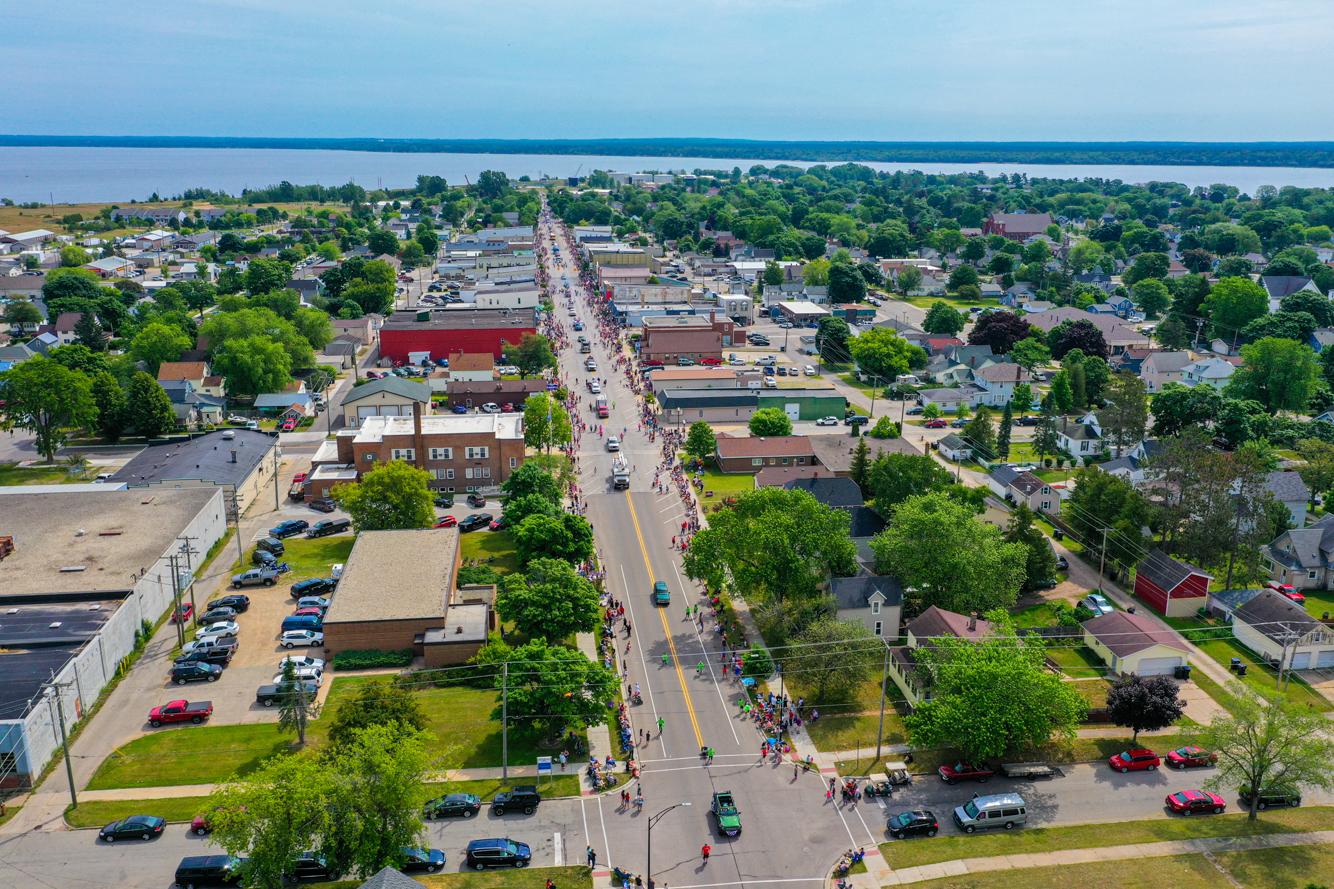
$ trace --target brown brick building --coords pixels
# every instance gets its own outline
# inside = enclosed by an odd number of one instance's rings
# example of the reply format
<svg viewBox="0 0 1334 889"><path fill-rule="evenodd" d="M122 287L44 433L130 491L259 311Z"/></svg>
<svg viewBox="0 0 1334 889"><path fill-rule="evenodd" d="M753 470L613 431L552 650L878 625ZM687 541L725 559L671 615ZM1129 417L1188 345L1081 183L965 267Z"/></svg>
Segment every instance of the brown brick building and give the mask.
<svg viewBox="0 0 1334 889"><path fill-rule="evenodd" d="M809 437L800 435L767 437L718 435L716 442L716 459L721 472L754 474L767 467L794 467L819 465Z"/></svg>
<svg viewBox="0 0 1334 889"><path fill-rule="evenodd" d="M403 460L429 472L433 489L447 492L468 491L499 486L526 459L522 414L423 415L418 404L413 416L374 416L365 418L360 429L338 432L333 453L323 446L313 461L315 465L307 491L308 500L323 497L335 481L347 481L350 472L359 477L379 465L392 460ZM324 477L334 480L320 487Z"/></svg>
<svg viewBox="0 0 1334 889"><path fill-rule="evenodd" d="M733 344L736 325L729 317L718 318L715 312L708 317L692 315L651 316L644 318L640 347L642 361L674 364L683 357L698 363L704 357L720 358L723 348Z"/></svg>
<svg viewBox="0 0 1334 889"><path fill-rule="evenodd" d="M534 378L522 380L496 380L482 381L456 380L451 378L446 385L446 400L449 408L460 406L471 409L486 403L501 405L509 403L519 411L530 394L546 391L546 380L542 378Z"/></svg>

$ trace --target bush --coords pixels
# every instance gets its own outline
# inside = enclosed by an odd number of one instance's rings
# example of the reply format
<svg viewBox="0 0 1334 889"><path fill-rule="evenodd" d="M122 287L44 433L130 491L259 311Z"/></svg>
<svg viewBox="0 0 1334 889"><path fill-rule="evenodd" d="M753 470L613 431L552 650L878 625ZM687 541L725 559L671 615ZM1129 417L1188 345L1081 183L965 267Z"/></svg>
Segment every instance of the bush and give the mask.
<svg viewBox="0 0 1334 889"><path fill-rule="evenodd" d="M494 569L488 566L462 566L458 572L458 586L474 584L495 584L499 583L500 575Z"/></svg>
<svg viewBox="0 0 1334 889"><path fill-rule="evenodd" d="M886 416L879 418L867 434L871 437L879 439L892 439L899 438L901 434L901 427L899 423Z"/></svg>
<svg viewBox="0 0 1334 889"><path fill-rule="evenodd" d="M743 656L742 670L745 677L760 679L766 678L774 672L774 663L767 649L753 644Z"/></svg>
<svg viewBox="0 0 1334 889"><path fill-rule="evenodd" d="M336 670L349 670L388 667L403 667L411 665L413 653L411 648L398 650L352 650L335 654L332 660Z"/></svg>

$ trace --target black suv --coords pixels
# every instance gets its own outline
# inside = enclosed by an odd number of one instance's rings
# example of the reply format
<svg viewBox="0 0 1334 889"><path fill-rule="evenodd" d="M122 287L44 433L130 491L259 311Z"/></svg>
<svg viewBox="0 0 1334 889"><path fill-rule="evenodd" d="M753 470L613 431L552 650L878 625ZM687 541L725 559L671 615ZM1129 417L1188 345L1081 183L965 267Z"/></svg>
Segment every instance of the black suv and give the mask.
<svg viewBox="0 0 1334 889"><path fill-rule="evenodd" d="M424 818L428 820L435 818L442 818L456 816L471 818L479 812L481 807L481 802L479 797L473 794L463 793L454 793L428 801L424 807Z"/></svg>
<svg viewBox="0 0 1334 889"><path fill-rule="evenodd" d="M189 682L200 681L212 682L217 680L222 672L222 668L215 664L197 661L174 664L170 675L171 681L178 685L183 685Z"/></svg>
<svg viewBox="0 0 1334 889"><path fill-rule="evenodd" d="M526 844L505 838L476 839L469 843L466 850L466 864L476 870L482 870L488 867L509 866L519 868L525 867L531 862L531 848Z"/></svg>
<svg viewBox="0 0 1334 889"><path fill-rule="evenodd" d="M308 851L299 855L293 860L290 871L285 876L290 882L325 882L335 880L340 876L330 869L324 856L312 851Z"/></svg>
<svg viewBox="0 0 1334 889"><path fill-rule="evenodd" d="M899 813L888 818L887 830L895 839L902 839L908 836L915 836L922 835L933 838L937 833L939 828L938 820L930 810L918 810Z"/></svg>
<svg viewBox="0 0 1334 889"><path fill-rule="evenodd" d="M209 610L220 607L225 607L230 608L239 613L247 611L251 602L247 595L226 595L217 599L209 601L205 607Z"/></svg>
<svg viewBox="0 0 1334 889"><path fill-rule="evenodd" d="M227 855L206 855L204 856L189 856L182 859L175 872L174 885L194 887L199 886L234 885L240 882L245 859Z"/></svg>
<svg viewBox="0 0 1334 889"><path fill-rule="evenodd" d="M350 520L346 519L330 519L317 522L307 530L306 536L310 538L315 538L339 533L350 529L351 525Z"/></svg>
<svg viewBox="0 0 1334 889"><path fill-rule="evenodd" d="M206 647L192 650L177 657L174 661L175 665L189 664L199 662L217 665L225 668L230 662L235 652L235 648L213 647Z"/></svg>
<svg viewBox="0 0 1334 889"><path fill-rule="evenodd" d="M464 533L474 531L488 526L493 521L494 517L488 513L476 513L459 521L458 525L459 531Z"/></svg>
<svg viewBox="0 0 1334 889"><path fill-rule="evenodd" d="M448 508L454 506L454 495L451 493L442 493L436 495L433 499L434 505L441 508Z"/></svg>
<svg viewBox="0 0 1334 889"><path fill-rule="evenodd" d="M285 551L285 544L279 539L271 536L260 539L256 544L257 549L268 552L276 556L284 555Z"/></svg>
<svg viewBox="0 0 1334 889"><path fill-rule="evenodd" d="M522 785L496 794L492 801L491 813L498 816L503 815L508 811L520 810L527 815L532 815L541 801L541 796L535 785Z"/></svg>
<svg viewBox="0 0 1334 889"><path fill-rule="evenodd" d="M1256 801L1256 808L1262 810L1271 807L1295 807L1301 804L1301 793L1294 788L1271 787L1262 791ZM1252 795L1250 787L1242 786L1239 790L1239 798L1243 806L1249 809Z"/></svg>
<svg viewBox="0 0 1334 889"><path fill-rule="evenodd" d="M228 606L219 605L217 606L210 606L207 611L198 618L199 624L206 625L221 621L229 621L234 619L238 613L235 609Z"/></svg>

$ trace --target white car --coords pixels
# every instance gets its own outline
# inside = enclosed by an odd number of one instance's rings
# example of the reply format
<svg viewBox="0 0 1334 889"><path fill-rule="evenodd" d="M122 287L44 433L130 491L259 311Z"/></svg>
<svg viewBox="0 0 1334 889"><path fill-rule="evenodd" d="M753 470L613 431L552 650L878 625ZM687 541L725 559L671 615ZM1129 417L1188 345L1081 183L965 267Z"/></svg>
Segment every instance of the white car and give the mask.
<svg viewBox="0 0 1334 889"><path fill-rule="evenodd" d="M619 439L617 436L613 435L608 438L606 442L606 450L609 452L616 452L620 451L621 447Z"/></svg>
<svg viewBox="0 0 1334 889"><path fill-rule="evenodd" d="M1078 603L1096 615L1102 615L1109 614L1115 611L1114 606L1102 594L1096 593L1091 593Z"/></svg>
<svg viewBox="0 0 1334 889"><path fill-rule="evenodd" d="M734 358L729 360L728 364L735 367L740 366L745 366L746 362L742 359L738 358Z"/></svg>
<svg viewBox="0 0 1334 889"><path fill-rule="evenodd" d="M200 640L214 638L218 639L237 636L239 632L239 627L235 621L220 621L209 625L199 631L196 635L196 639Z"/></svg>
<svg viewBox="0 0 1334 889"><path fill-rule="evenodd" d="M481 405L479 410L484 413L492 414L500 412L500 407L495 403L488 402Z"/></svg>
<svg viewBox="0 0 1334 889"><path fill-rule="evenodd" d="M297 600L297 608L315 607L327 609L331 604L331 600L326 597L318 596L304 596Z"/></svg>
<svg viewBox="0 0 1334 889"><path fill-rule="evenodd" d="M839 425L839 421L837 417L833 416L826 416L821 418L817 419L816 424L818 426L835 426Z"/></svg>
<svg viewBox="0 0 1334 889"><path fill-rule="evenodd" d="M279 663L279 670L283 669L286 663L291 662L297 669L308 668L314 668L323 671L325 664L324 660L307 656L286 656Z"/></svg>
<svg viewBox="0 0 1334 889"><path fill-rule="evenodd" d="M770 376L766 376L763 381L764 388L776 389L778 386L776 379Z"/></svg>
<svg viewBox="0 0 1334 889"><path fill-rule="evenodd" d="M588 382L588 389L591 394L600 394L602 390L600 383L596 379Z"/></svg>
<svg viewBox="0 0 1334 889"><path fill-rule="evenodd" d="M290 650L298 646L307 647L322 647L323 639L323 632L304 630L290 630L282 632L280 639L280 643L285 649Z"/></svg>
<svg viewBox="0 0 1334 889"><path fill-rule="evenodd" d="M808 364L804 366L804 372L806 376L816 376L816 372L814 366Z"/></svg>
<svg viewBox="0 0 1334 889"><path fill-rule="evenodd" d="M195 650L202 649L210 649L222 646L222 637L207 637L186 642L182 647L182 653L187 654Z"/></svg>
<svg viewBox="0 0 1334 889"><path fill-rule="evenodd" d="M323 673L323 669L312 667L298 667L295 671L296 679L302 681L313 681L317 683L322 681ZM284 681L284 677L281 671L272 680L272 684L279 684Z"/></svg>

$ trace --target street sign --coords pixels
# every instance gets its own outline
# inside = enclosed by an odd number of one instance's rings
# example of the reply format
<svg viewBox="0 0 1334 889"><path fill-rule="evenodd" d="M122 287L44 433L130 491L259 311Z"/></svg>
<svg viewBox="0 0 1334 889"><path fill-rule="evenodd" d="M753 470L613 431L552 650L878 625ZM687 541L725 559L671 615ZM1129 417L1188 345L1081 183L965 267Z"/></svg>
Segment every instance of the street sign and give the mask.
<svg viewBox="0 0 1334 889"><path fill-rule="evenodd" d="M543 756L537 758L537 767L539 777L550 777L552 774L552 757L548 756Z"/></svg>

